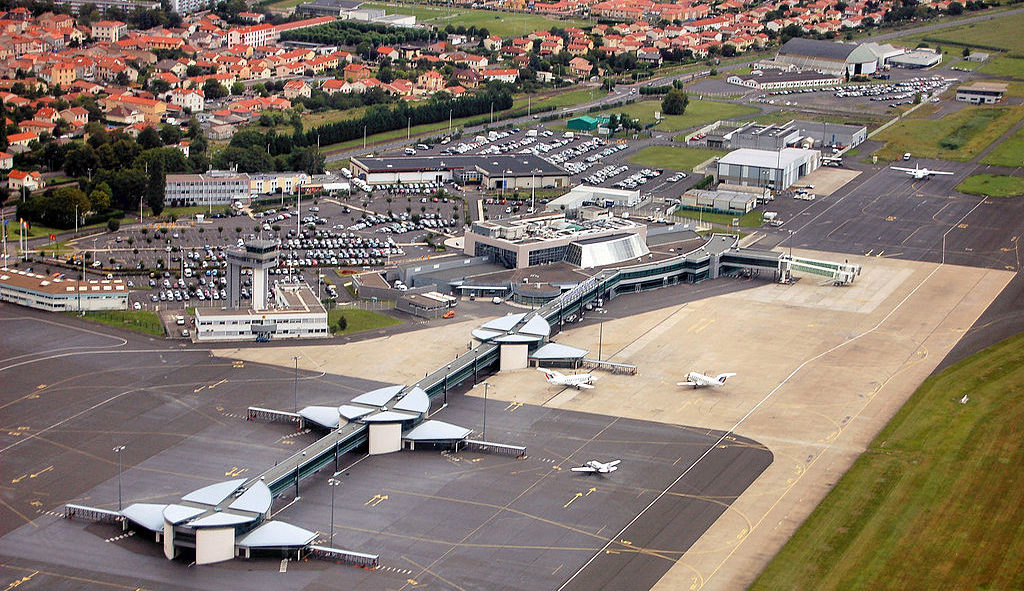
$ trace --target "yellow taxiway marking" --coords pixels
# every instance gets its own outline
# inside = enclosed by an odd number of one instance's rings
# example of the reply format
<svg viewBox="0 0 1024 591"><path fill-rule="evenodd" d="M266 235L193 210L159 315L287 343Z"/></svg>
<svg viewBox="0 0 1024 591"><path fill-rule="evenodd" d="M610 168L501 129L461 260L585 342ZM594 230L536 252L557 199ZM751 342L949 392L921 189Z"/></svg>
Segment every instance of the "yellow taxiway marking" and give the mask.
<svg viewBox="0 0 1024 591"><path fill-rule="evenodd" d="M375 494L371 499L364 504L364 506L376 507L380 503L389 499L388 495Z"/></svg>
<svg viewBox="0 0 1024 591"><path fill-rule="evenodd" d="M7 433L10 436L17 437L22 435L29 430L29 426L19 426L8 430Z"/></svg>
<svg viewBox="0 0 1024 591"><path fill-rule="evenodd" d="M590 496L591 493L596 492L596 488L594 487L590 487L587 492L584 496Z"/></svg>
<svg viewBox="0 0 1024 591"><path fill-rule="evenodd" d="M193 393L197 393L206 388L208 386L204 385L203 386L193 389ZM221 410L223 409L219 409L217 410Z"/></svg>
<svg viewBox="0 0 1024 591"><path fill-rule="evenodd" d="M959 223L957 227L961 229L966 229L970 226L966 223Z"/></svg>
<svg viewBox="0 0 1024 591"><path fill-rule="evenodd" d="M33 507L38 507L42 506L42 502L38 500L33 500L28 504Z"/></svg>
<svg viewBox="0 0 1024 591"><path fill-rule="evenodd" d="M32 479L46 472L53 470L53 465L51 465L35 473L29 475L29 478Z"/></svg>
<svg viewBox="0 0 1024 591"><path fill-rule="evenodd" d="M244 368L244 361L238 360L232 362L232 368L236 368L236 369L240 368Z"/></svg>
<svg viewBox="0 0 1024 591"><path fill-rule="evenodd" d="M21 577L11 582L3 591L9 591L18 587L24 583L28 582L36 576L40 571L34 571L27 575Z"/></svg>
<svg viewBox="0 0 1024 591"><path fill-rule="evenodd" d="M209 386L209 389L213 389L222 384L228 381L227 379L223 379L218 382Z"/></svg>
<svg viewBox="0 0 1024 591"><path fill-rule="evenodd" d="M576 492L572 498L565 504L564 503L563 508L568 508L574 501L583 496L583 492Z"/></svg>
<svg viewBox="0 0 1024 591"><path fill-rule="evenodd" d="M237 476L249 471L248 468L233 466L230 470L225 472L225 476Z"/></svg>
<svg viewBox="0 0 1024 591"><path fill-rule="evenodd" d="M523 404L522 402L510 402L508 405L504 410L511 412L509 413L513 412L524 405Z"/></svg>

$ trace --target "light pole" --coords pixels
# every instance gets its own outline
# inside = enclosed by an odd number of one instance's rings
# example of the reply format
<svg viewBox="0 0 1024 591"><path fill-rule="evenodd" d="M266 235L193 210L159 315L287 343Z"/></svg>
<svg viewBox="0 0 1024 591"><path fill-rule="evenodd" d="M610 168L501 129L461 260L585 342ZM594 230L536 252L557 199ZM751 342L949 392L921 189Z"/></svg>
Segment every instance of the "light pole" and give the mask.
<svg viewBox="0 0 1024 591"><path fill-rule="evenodd" d="M118 510L122 510L122 452L126 449L126 445L119 445L114 447L112 451L117 454L118 460Z"/></svg>
<svg viewBox="0 0 1024 591"><path fill-rule="evenodd" d="M488 395L489 388L490 384L486 381L479 384L474 385L473 388L482 385L484 386L484 395L483 416L482 439L486 441L486 411Z"/></svg>
<svg viewBox="0 0 1024 591"><path fill-rule="evenodd" d="M297 366L298 356L293 356L294 368L294 386L293 390L294 402L294 411L297 412Z"/></svg>
<svg viewBox="0 0 1024 591"><path fill-rule="evenodd" d="M333 544L334 528L334 512L335 490L341 483L340 481L334 478L330 478L327 482L331 489L331 525L329 543Z"/></svg>

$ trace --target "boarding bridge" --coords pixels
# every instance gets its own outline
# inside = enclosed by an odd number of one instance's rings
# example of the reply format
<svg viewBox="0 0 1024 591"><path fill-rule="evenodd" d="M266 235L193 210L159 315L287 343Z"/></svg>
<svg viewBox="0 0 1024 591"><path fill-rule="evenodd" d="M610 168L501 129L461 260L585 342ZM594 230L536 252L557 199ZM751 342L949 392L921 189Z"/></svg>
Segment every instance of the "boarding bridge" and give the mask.
<svg viewBox="0 0 1024 591"><path fill-rule="evenodd" d="M861 266L856 264L829 262L800 257L794 257L790 255L784 255L780 260L780 267L782 271L780 278L780 282L786 283L790 281L793 273L805 273L824 277L832 281L835 286L853 284L855 278L861 274Z"/></svg>
<svg viewBox="0 0 1024 591"><path fill-rule="evenodd" d="M485 453L491 453L499 455L505 455L520 458L525 457L526 451L526 447L484 441L480 440L471 440L467 439L462 442L462 448ZM460 449L458 443L455 450Z"/></svg>
<svg viewBox="0 0 1024 591"><path fill-rule="evenodd" d="M125 520L124 516L120 512L73 504L65 504L64 509L64 518L69 519L77 519L97 523L109 523L107 524L119 523L123 524Z"/></svg>
<svg viewBox="0 0 1024 591"><path fill-rule="evenodd" d="M248 407L247 420L257 422L293 423L298 425L299 429L304 428L304 418L297 413L257 407Z"/></svg>
<svg viewBox="0 0 1024 591"><path fill-rule="evenodd" d="M637 366L632 364L620 363L603 360L584 358L582 361L582 367L589 369L599 369L607 371L614 374L629 375L636 375L638 370Z"/></svg>
<svg viewBox="0 0 1024 591"><path fill-rule="evenodd" d="M362 553L325 546L312 545L307 548L307 556L318 559L353 565L365 568L376 569L379 565L379 556L375 554Z"/></svg>

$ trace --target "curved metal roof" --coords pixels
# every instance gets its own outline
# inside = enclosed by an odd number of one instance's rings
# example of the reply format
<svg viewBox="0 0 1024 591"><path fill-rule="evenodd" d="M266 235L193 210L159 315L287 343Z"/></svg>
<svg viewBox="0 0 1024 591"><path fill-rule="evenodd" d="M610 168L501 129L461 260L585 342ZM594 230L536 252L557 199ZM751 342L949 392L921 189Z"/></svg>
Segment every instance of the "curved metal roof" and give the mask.
<svg viewBox="0 0 1024 591"><path fill-rule="evenodd" d="M516 332L523 334L539 335L545 337L549 336L551 329L547 321L539 315L535 315L521 328Z"/></svg>
<svg viewBox="0 0 1024 591"><path fill-rule="evenodd" d="M502 332L506 332L511 329L523 319L527 315L524 313L520 313L518 314L509 314L484 323L481 327L482 329Z"/></svg>
<svg viewBox="0 0 1024 591"><path fill-rule="evenodd" d="M268 548L301 547L305 546L311 542L317 537L316 533L284 522L276 521L269 521L259 526L236 542L237 546L245 548Z"/></svg>
<svg viewBox="0 0 1024 591"><path fill-rule="evenodd" d="M449 441L465 439L471 432L471 430L463 427L437 420L427 420L405 434L404 439L415 441Z"/></svg>
<svg viewBox="0 0 1024 591"><path fill-rule="evenodd" d="M402 385L395 385L381 388L365 393L350 400L350 402L357 404L364 404L379 407L384 405L397 395L404 386Z"/></svg>
<svg viewBox="0 0 1024 591"><path fill-rule="evenodd" d="M221 512L217 512L195 520L188 523L188 526L194 528L218 527L238 525L255 521L257 517L237 513Z"/></svg>
<svg viewBox="0 0 1024 591"><path fill-rule="evenodd" d="M548 343L536 350L530 357L539 360L566 359L579 359L585 357L590 351L557 343Z"/></svg>
<svg viewBox="0 0 1024 591"><path fill-rule="evenodd" d="M162 514L164 520L172 525L176 525L195 517L207 511L207 509L203 508L190 507L176 504L172 504L165 507Z"/></svg>
<svg viewBox="0 0 1024 591"><path fill-rule="evenodd" d="M120 513L127 519L151 531L157 532L163 530L164 524L164 509L168 506L164 504L135 503L124 508Z"/></svg>
<svg viewBox="0 0 1024 591"><path fill-rule="evenodd" d="M529 343L541 340L543 337L538 335L520 334L509 334L511 335L506 335L496 338L491 342L500 343Z"/></svg>
<svg viewBox="0 0 1024 591"><path fill-rule="evenodd" d="M346 405L342 405L338 408L338 412L348 420L353 420L370 413L374 412L375 409L360 406Z"/></svg>
<svg viewBox="0 0 1024 591"><path fill-rule="evenodd" d="M184 501L192 502L215 506L232 494L236 490L247 480L242 478L214 484L198 489L181 498Z"/></svg>
<svg viewBox="0 0 1024 591"><path fill-rule="evenodd" d="M414 387L397 402L391 407L395 410L412 412L417 413L424 413L428 411L430 406L430 401L429 397L425 391L418 387Z"/></svg>
<svg viewBox="0 0 1024 591"><path fill-rule="evenodd" d="M299 411L298 414L307 420L323 427L330 429L337 428L340 423L339 410L337 407L317 406L307 406Z"/></svg>
<svg viewBox="0 0 1024 591"><path fill-rule="evenodd" d="M417 419L419 415L392 411L384 411L360 419L364 422L398 422Z"/></svg>
<svg viewBox="0 0 1024 591"><path fill-rule="evenodd" d="M505 331L496 331L485 329L475 329L471 331L473 337L481 341L488 341L494 338L505 334Z"/></svg>
<svg viewBox="0 0 1024 591"><path fill-rule="evenodd" d="M262 481L258 481L249 487L247 491L241 495L229 505L229 509L259 513L265 513L269 510L272 503L272 496L269 487Z"/></svg>

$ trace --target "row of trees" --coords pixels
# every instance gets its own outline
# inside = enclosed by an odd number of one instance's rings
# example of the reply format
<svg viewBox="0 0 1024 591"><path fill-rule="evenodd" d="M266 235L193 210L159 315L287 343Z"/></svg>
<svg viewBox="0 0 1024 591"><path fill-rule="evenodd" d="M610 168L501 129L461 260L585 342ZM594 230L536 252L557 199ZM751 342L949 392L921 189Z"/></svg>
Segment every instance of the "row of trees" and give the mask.
<svg viewBox="0 0 1024 591"><path fill-rule="evenodd" d="M320 26L284 32L281 36L282 41L294 41L347 46L361 46L373 50L382 45L399 45L412 42L431 40L436 33L428 29L410 28L400 28L375 24L338 20Z"/></svg>
<svg viewBox="0 0 1024 591"><path fill-rule="evenodd" d="M418 125L483 114L492 111L497 112L509 109L513 104L512 94L507 84L492 81L485 89L472 95L455 98L444 92L436 93L429 101L412 106L403 100L391 105L377 105L369 107L362 117L340 121L309 130L302 134L297 134L292 138L297 146L327 145L360 138L364 136Z"/></svg>

